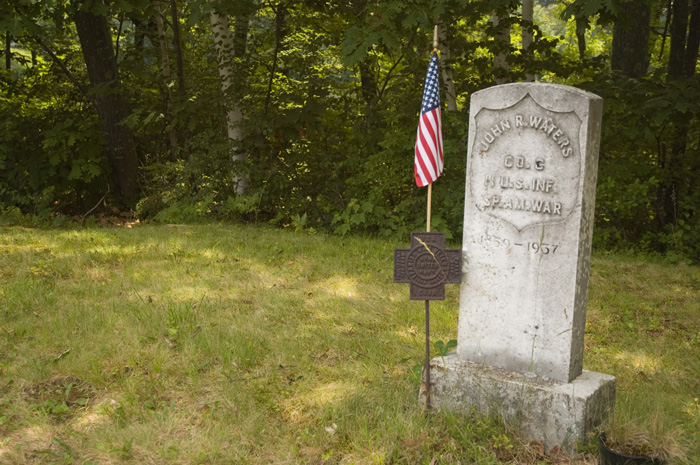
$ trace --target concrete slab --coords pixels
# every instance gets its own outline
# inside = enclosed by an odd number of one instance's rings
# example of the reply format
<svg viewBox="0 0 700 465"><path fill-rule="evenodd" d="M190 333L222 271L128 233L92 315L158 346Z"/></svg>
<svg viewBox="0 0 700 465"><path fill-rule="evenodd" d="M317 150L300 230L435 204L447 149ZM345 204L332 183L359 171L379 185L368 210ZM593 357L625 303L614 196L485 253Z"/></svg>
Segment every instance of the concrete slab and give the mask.
<svg viewBox="0 0 700 465"><path fill-rule="evenodd" d="M467 412L474 408L483 414L500 416L509 424L517 428L524 439L541 441L547 451L556 446L568 451L573 451L579 442L585 443L589 432L594 430L613 413L614 407L616 380L614 376L587 371L583 371L577 378L567 383L543 379L530 374L510 371L496 367L487 366L461 359L455 352L443 358L436 358L431 361L431 376L432 380L431 403L433 408Z"/></svg>

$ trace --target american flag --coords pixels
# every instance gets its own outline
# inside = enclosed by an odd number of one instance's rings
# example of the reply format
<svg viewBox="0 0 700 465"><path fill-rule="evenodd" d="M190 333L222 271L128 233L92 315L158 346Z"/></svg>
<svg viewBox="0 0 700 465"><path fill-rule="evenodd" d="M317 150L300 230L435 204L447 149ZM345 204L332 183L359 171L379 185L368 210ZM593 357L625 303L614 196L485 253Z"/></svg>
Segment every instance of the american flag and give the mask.
<svg viewBox="0 0 700 465"><path fill-rule="evenodd" d="M414 174L416 182L419 187L425 186L435 181L443 171L443 150L438 79L438 53L434 51L430 61L425 81L421 113L417 133L415 152Z"/></svg>

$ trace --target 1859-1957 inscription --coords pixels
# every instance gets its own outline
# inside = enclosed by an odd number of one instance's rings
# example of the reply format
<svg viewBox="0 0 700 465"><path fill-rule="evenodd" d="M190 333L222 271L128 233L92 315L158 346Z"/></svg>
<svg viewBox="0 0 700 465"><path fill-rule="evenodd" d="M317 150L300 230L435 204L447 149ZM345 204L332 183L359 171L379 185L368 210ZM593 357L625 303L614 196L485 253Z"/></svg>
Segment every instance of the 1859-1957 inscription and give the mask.
<svg viewBox="0 0 700 465"><path fill-rule="evenodd" d="M529 94L509 108L494 110L484 108L475 116L476 128L474 142L471 148L471 190L478 210L511 223L519 230L534 224L560 221L568 216L574 208L578 196L580 167L579 136L581 121L574 112L555 112L542 107Z"/></svg>

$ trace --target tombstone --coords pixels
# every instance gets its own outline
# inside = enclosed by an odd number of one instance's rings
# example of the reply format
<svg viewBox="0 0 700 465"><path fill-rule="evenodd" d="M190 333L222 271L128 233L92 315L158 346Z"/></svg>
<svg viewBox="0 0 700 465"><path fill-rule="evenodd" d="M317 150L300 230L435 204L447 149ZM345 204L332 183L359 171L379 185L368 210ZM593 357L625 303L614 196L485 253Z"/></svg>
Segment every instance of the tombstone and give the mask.
<svg viewBox="0 0 700 465"><path fill-rule="evenodd" d="M444 358L434 358L432 401L436 407L455 410L476 408L484 413L499 414L519 428L524 438L541 441L546 448L557 446L570 450L613 412L615 377L582 370L589 270L603 99L579 89L551 84L523 83L492 87L471 96L463 240L463 260L457 350Z"/></svg>

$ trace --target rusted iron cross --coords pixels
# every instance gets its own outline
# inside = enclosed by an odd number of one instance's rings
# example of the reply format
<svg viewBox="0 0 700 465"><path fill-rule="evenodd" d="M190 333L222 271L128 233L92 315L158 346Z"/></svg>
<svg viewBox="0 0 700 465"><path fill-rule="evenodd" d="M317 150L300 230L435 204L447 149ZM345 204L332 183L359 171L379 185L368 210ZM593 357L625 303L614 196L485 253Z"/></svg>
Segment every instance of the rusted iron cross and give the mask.
<svg viewBox="0 0 700 465"><path fill-rule="evenodd" d="M394 283L410 283L410 300L445 300L445 283L461 283L461 250L445 250L445 238L444 233L430 232L412 232L411 237L411 249L394 249Z"/></svg>
<svg viewBox="0 0 700 465"><path fill-rule="evenodd" d="M431 408L430 403L431 384L430 379L430 335L429 300L445 300L445 283L461 283L461 250L445 250L445 238L444 233L422 232L412 232L410 249L394 249L394 283L410 283L410 300L425 300L426 346L426 355L423 372L424 376L422 390L425 396L426 411Z"/></svg>

